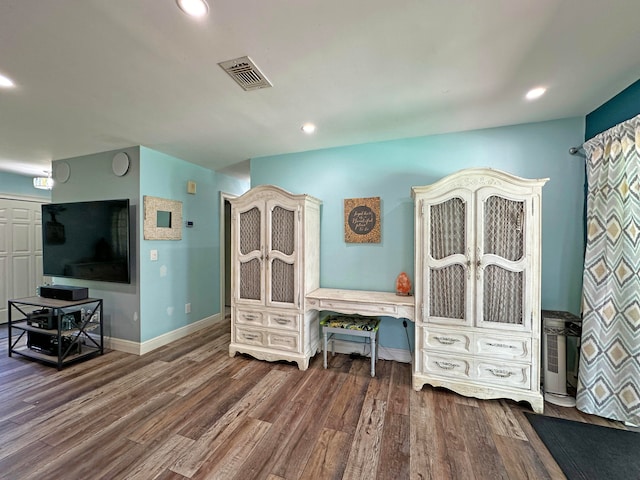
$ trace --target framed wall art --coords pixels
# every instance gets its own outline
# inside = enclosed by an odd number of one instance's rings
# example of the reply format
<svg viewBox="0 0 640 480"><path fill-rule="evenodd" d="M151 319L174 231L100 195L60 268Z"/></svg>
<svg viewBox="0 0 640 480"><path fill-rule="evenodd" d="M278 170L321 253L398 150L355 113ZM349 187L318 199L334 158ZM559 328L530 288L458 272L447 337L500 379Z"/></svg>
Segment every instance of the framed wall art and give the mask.
<svg viewBox="0 0 640 480"><path fill-rule="evenodd" d="M345 239L345 243L380 243L381 237L380 196L367 198L344 199L344 217Z"/></svg>

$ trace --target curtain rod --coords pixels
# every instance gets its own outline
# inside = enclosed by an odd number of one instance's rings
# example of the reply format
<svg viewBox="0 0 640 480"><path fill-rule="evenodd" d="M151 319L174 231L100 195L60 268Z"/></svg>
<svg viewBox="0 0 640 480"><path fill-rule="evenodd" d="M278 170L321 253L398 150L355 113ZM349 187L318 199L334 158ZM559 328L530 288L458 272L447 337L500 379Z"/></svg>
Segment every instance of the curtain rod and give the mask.
<svg viewBox="0 0 640 480"><path fill-rule="evenodd" d="M579 156L581 157L586 158L586 154L580 152L584 152L584 150L582 146L575 146L577 147L572 147L569 149L569 153L570 155Z"/></svg>

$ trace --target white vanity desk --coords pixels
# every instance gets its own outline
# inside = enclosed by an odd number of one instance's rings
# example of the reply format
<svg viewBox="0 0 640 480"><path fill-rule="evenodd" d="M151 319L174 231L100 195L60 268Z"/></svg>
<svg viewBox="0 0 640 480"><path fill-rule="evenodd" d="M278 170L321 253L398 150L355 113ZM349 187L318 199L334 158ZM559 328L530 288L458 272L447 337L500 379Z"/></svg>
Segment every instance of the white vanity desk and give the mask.
<svg viewBox="0 0 640 480"><path fill-rule="evenodd" d="M386 316L398 318L405 318L414 322L415 312L415 296L401 296L388 292L319 288L312 291L306 295L306 310L325 310L347 314L358 314L368 316Z"/></svg>

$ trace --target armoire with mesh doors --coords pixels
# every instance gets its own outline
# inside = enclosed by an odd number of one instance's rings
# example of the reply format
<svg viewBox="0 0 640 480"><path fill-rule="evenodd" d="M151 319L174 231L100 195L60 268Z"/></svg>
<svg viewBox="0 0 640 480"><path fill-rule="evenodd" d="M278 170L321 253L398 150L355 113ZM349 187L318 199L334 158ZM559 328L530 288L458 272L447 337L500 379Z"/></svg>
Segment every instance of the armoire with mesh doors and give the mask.
<svg viewBox="0 0 640 480"><path fill-rule="evenodd" d="M540 350L541 190L548 179L525 179L493 169L475 168L457 172L431 185L411 188L415 206L415 285L416 305L415 338L416 344L412 377L414 390L420 390L425 384L446 388L463 395L482 399L503 398L529 402L534 411L542 412L544 403L540 388Z"/></svg>
<svg viewBox="0 0 640 480"><path fill-rule="evenodd" d="M318 311L305 312L305 294L319 287L320 217L320 201L308 195L295 195L271 184L253 188L241 196L231 200L231 341L228 354L245 353L261 360L272 361L282 360L296 362L300 370L307 370L310 359L319 349Z"/></svg>

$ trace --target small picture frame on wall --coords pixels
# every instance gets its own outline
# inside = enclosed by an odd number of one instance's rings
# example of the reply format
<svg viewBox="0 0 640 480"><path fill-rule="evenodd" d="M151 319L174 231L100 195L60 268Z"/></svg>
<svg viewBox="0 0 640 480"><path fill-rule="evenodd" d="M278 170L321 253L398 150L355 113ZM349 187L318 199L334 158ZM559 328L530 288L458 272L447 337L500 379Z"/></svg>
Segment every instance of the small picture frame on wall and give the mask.
<svg viewBox="0 0 640 480"><path fill-rule="evenodd" d="M345 243L380 243L381 238L380 196L367 198L344 199L344 217Z"/></svg>

